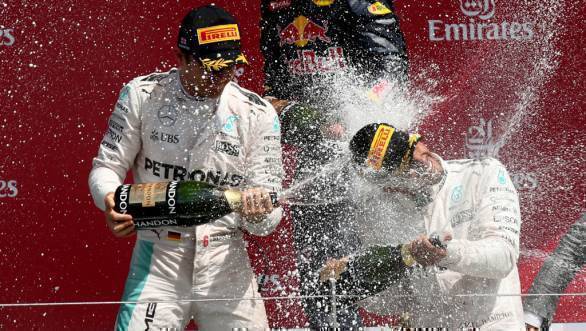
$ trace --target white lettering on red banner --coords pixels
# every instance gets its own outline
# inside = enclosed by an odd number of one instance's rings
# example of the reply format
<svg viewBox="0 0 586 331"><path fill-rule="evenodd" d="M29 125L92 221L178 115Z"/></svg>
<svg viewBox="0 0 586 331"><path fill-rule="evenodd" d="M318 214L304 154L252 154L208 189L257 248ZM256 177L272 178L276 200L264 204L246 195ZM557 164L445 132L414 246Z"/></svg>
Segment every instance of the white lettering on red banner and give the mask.
<svg viewBox="0 0 586 331"><path fill-rule="evenodd" d="M0 198L13 198L17 196L18 194L17 180L0 180Z"/></svg>
<svg viewBox="0 0 586 331"><path fill-rule="evenodd" d="M465 138L465 150L468 158L477 159L488 157L499 158L499 154L500 150L503 146L503 142L498 139L493 133L493 119L487 120L480 118L478 125L472 125L468 127ZM518 191L529 191L534 190L540 185L536 173L521 171L517 172L510 172L511 180Z"/></svg>
<svg viewBox="0 0 586 331"><path fill-rule="evenodd" d="M533 28L535 23L529 22L488 22L487 20L493 19L495 14L495 0L460 0L460 11L469 18L468 22L463 22L447 23L440 19L436 20L428 20L428 32L429 40L438 42L443 41L472 41L495 40L528 40L533 38L534 34Z"/></svg>
<svg viewBox="0 0 586 331"><path fill-rule="evenodd" d="M257 283L261 290L261 292L276 291L282 291L284 288L279 279L279 275L275 274L261 274L257 276Z"/></svg>
<svg viewBox="0 0 586 331"><path fill-rule="evenodd" d="M15 29L0 27L0 47L3 46L11 46L15 43L14 30Z"/></svg>
<svg viewBox="0 0 586 331"><path fill-rule="evenodd" d="M536 174L532 172L521 172L517 173L511 173L511 179L513 184L518 191L530 191L534 190L538 188L539 184L538 178Z"/></svg>
<svg viewBox="0 0 586 331"><path fill-rule="evenodd" d="M493 131L492 120L487 121L483 118L480 118L478 125L469 126L465 138L465 146L467 157L474 159L478 159L486 157L491 157L498 158L498 154L503 143L499 141L493 136Z"/></svg>

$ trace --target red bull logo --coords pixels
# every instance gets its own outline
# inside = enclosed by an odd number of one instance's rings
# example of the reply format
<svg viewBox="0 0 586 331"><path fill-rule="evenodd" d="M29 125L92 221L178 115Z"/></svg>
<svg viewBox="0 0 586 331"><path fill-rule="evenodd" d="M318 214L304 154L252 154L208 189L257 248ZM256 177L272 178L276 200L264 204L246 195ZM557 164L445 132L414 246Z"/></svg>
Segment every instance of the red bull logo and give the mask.
<svg viewBox="0 0 586 331"><path fill-rule="evenodd" d="M272 11L277 11L290 7L291 4L291 0L282 0L278 1L274 1L270 2L269 6L269 10Z"/></svg>
<svg viewBox="0 0 586 331"><path fill-rule="evenodd" d="M295 75L308 75L318 73L329 73L343 71L346 67L345 58L343 49L339 47L330 47L325 54L321 55L317 54L314 50L297 50L297 54L296 58L288 60L288 68L289 72Z"/></svg>
<svg viewBox="0 0 586 331"><path fill-rule="evenodd" d="M327 43L331 43L331 39L326 34L328 30L327 22L322 26L310 20L304 16L299 16L279 32L280 40L280 45L282 46L286 44L294 44L299 47L305 47L310 41L313 42L320 40Z"/></svg>

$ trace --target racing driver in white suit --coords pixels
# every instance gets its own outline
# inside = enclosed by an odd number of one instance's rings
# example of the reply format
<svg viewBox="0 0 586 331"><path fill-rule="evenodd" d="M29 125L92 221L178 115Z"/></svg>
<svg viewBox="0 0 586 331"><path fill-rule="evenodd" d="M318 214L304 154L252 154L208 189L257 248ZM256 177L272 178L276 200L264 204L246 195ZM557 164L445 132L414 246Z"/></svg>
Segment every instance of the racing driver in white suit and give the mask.
<svg viewBox="0 0 586 331"><path fill-rule="evenodd" d="M401 193L418 201L421 210L405 211L409 213L421 212L426 233L407 244L409 253L417 264L426 268L414 268L410 277L405 277L410 283L408 290L403 285L404 277L378 295L373 302L368 299L362 302L368 310L383 314L409 313L409 327L446 327L450 329L470 329L511 331L524 329L517 260L519 255L519 234L521 223L518 195L505 168L498 160L491 158L476 160L471 159L444 161L436 154L431 152L418 136L399 131L389 124L370 124L363 128L353 137L350 146L358 172L365 179L389 192ZM335 261L329 261L322 274L334 273L338 275L348 259L342 259ZM432 244L429 238L437 234L443 241L443 245ZM369 219L363 219L363 226L370 228ZM372 224L375 232L382 224Z"/></svg>
<svg viewBox="0 0 586 331"><path fill-rule="evenodd" d="M264 305L257 290L257 284L249 262L242 230L261 236L271 233L281 219L281 209L272 207L268 192L280 190L282 172L279 122L273 107L257 95L231 82L235 64L247 62L240 50L240 34L234 18L217 6L204 6L190 11L183 21L179 33L179 67L164 73L156 73L134 79L122 89L89 177L90 190L97 206L105 211L108 226L117 238L135 234L131 216L114 212L113 192L124 180L130 169L137 183L179 180L197 180L223 187L238 188L243 191L243 211L232 213L206 224L193 227L170 227L139 231L125 288L122 304L116 322L116 330L183 330L192 318L201 330L227 330L240 327L252 330L265 330L268 326ZM228 299L205 302L195 301L202 299Z"/></svg>

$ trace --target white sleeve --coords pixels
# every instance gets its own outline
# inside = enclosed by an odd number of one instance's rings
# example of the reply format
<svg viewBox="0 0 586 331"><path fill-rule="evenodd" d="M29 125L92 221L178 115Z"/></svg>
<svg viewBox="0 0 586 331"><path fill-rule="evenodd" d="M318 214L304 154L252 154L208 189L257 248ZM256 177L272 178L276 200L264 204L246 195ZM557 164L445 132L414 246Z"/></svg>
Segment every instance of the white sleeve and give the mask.
<svg viewBox="0 0 586 331"><path fill-rule="evenodd" d="M525 311L524 314L524 319L525 323L538 328L541 327L541 326L543 322L543 318L531 312L527 311Z"/></svg>
<svg viewBox="0 0 586 331"><path fill-rule="evenodd" d="M270 191L277 192L281 192L282 188L282 173L283 175L281 152L281 140L279 119L273 107L267 103L265 107L257 111L256 123L251 126L251 144L249 147L250 152L247 158L246 181L247 187L263 187ZM282 208L280 207L275 209L261 221L257 223L248 222L244 217L241 221L241 226L246 230L252 234L262 236L268 235L277 227L281 220L282 216Z"/></svg>
<svg viewBox="0 0 586 331"><path fill-rule="evenodd" d="M469 238L474 240L453 240L448 243L447 250L447 257L441 261L439 265L463 274L479 277L497 279L505 278L516 266L519 253L519 235L521 224L521 220L518 196L517 192L504 166L496 160L489 159L482 162L486 162L476 195L478 202L475 207L475 217L469 231Z"/></svg>
<svg viewBox="0 0 586 331"><path fill-rule="evenodd" d="M88 179L90 190L96 206L103 210L105 209L104 198L107 193L115 191L118 186L122 184L129 169L131 168L135 158L141 147L141 140L140 136L141 122L139 112L138 99L135 88L130 84L122 89L117 102L108 122L108 127L100 145L97 156L93 160L93 166Z"/></svg>

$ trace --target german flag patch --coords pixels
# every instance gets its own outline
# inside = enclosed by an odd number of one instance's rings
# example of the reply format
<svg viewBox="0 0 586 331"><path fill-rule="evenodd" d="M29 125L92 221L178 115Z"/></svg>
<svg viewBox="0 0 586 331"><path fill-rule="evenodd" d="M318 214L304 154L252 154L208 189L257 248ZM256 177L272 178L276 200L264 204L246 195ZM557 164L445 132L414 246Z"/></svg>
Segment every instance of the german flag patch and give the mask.
<svg viewBox="0 0 586 331"><path fill-rule="evenodd" d="M180 241L181 239L181 234L176 232L170 231L168 231L167 234L167 240L174 241Z"/></svg>

